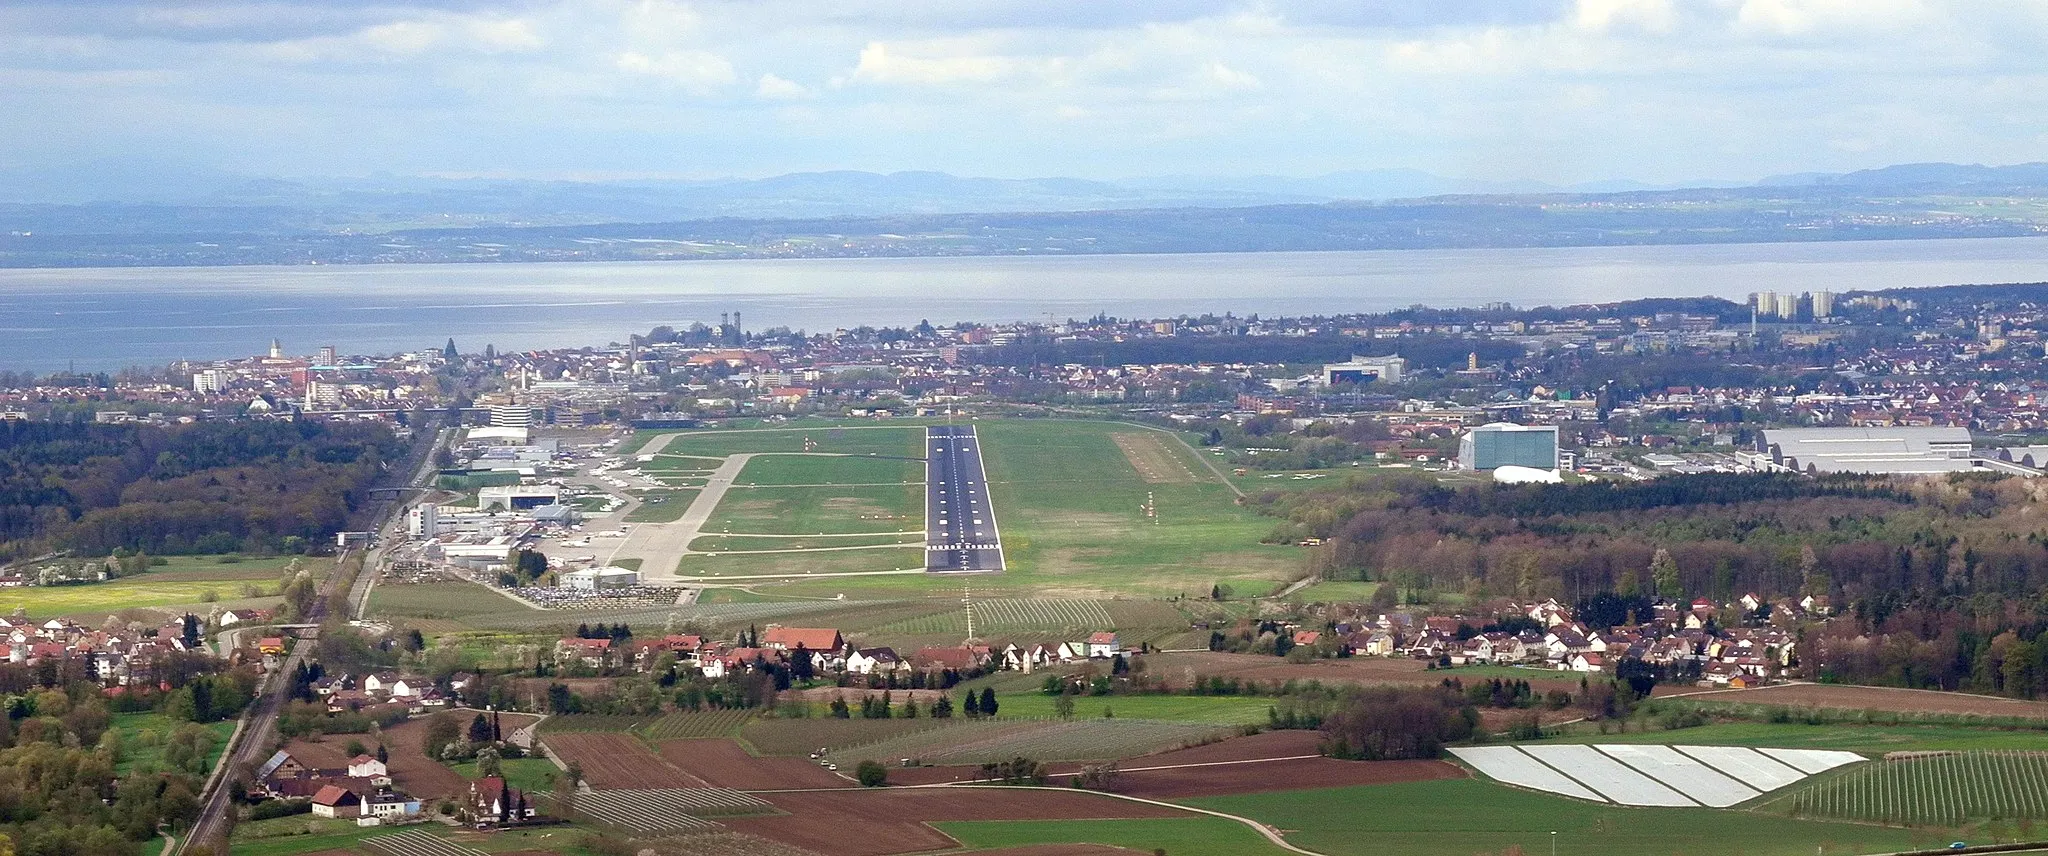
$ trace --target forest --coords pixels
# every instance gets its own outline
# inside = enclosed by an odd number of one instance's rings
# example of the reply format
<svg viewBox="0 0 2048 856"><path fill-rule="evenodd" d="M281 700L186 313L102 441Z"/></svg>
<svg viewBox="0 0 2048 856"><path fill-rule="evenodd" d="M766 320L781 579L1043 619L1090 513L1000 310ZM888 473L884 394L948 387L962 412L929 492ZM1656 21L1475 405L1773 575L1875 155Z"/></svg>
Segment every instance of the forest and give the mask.
<svg viewBox="0 0 2048 856"><path fill-rule="evenodd" d="M157 554L248 552L301 552L345 527L350 514L364 503L369 486L403 450L388 429L382 425L273 421L236 421L167 425L18 422L0 423L0 558L18 558L65 550L78 555L103 555L119 549Z"/></svg>
<svg viewBox="0 0 2048 856"><path fill-rule="evenodd" d="M1839 615L1806 628L1799 671L1810 679L1994 692L2023 697L2048 697L2048 521L2042 514L2048 483L1974 474L1935 479L1893 479L1884 477L1709 474L1670 477L1642 483L1445 487L1422 475L1359 475L1329 487L1254 495L1249 502L1283 521L1272 539L1326 538L1310 559L1313 571L1327 578L1385 581L1404 602L1556 599L1586 604L1605 592L1621 598L1659 597L1681 602L1703 597L1723 605L1752 592L1768 603L1792 603L1809 594L1828 599Z"/></svg>

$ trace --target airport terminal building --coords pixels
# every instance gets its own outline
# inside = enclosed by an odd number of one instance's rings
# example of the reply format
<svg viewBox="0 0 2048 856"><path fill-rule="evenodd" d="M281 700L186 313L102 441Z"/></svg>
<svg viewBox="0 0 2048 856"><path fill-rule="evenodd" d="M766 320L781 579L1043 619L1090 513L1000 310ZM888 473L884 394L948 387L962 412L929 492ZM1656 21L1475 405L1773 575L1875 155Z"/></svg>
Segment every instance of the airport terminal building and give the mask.
<svg viewBox="0 0 2048 856"><path fill-rule="evenodd" d="M1490 423L1470 430L1459 441L1459 467L1466 470L1489 471L1504 466L1518 466L1544 470L1558 469L1559 435L1556 426L1526 426L1509 423Z"/></svg>

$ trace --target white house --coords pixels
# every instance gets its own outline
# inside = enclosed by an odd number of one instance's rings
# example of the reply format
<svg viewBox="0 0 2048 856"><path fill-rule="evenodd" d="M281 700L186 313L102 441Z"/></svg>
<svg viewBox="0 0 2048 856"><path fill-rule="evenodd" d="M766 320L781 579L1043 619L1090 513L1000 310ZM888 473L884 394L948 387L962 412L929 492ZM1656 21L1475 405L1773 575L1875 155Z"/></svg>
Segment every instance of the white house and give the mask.
<svg viewBox="0 0 2048 856"><path fill-rule="evenodd" d="M1121 652L1116 632L1110 631L1103 631L1091 634L1087 641L1087 656L1092 659L1105 659L1113 657Z"/></svg>

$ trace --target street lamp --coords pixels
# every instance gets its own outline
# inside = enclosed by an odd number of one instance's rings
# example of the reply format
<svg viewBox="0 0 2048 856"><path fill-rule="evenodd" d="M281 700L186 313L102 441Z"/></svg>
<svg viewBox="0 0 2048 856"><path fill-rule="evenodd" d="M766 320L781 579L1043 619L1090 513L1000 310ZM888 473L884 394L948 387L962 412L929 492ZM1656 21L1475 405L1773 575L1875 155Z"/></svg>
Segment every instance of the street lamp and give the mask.
<svg viewBox="0 0 2048 856"><path fill-rule="evenodd" d="M1557 838L1557 831L1553 830L1550 832L1551 856L1556 856Z"/></svg>

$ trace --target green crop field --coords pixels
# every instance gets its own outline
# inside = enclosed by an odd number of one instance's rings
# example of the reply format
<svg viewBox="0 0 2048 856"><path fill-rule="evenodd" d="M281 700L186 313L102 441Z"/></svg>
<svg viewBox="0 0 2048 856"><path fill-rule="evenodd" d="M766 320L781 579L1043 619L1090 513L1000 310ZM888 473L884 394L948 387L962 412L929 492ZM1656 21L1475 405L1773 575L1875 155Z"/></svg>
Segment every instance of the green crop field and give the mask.
<svg viewBox="0 0 2048 856"><path fill-rule="evenodd" d="M923 529L924 488L919 485L865 485L828 487L736 486L728 491L704 527L705 534L809 534L894 532Z"/></svg>
<svg viewBox="0 0 2048 856"><path fill-rule="evenodd" d="M675 739L717 738L737 736L754 714L747 710L719 710L713 711L670 713L652 721L637 732L648 741L659 741Z"/></svg>
<svg viewBox="0 0 2048 856"><path fill-rule="evenodd" d="M384 582L373 588L370 600L370 613L381 616L439 619L458 619L472 615L501 611L517 606L513 601L480 585L466 582L447 582L408 584Z"/></svg>
<svg viewBox="0 0 2048 856"><path fill-rule="evenodd" d="M2048 821L2048 752L1973 752L1871 762L1851 767L1765 803L1761 809L1795 816L1947 828L1985 820Z"/></svg>
<svg viewBox="0 0 2048 856"><path fill-rule="evenodd" d="M775 454L755 457L749 460L734 482L743 485L821 485L922 483L926 473L922 460L908 460L897 457L795 455Z"/></svg>
<svg viewBox="0 0 2048 856"><path fill-rule="evenodd" d="M22 609L35 616L101 614L134 608L193 606L233 600L245 602L275 595L279 584L246 577L205 578L198 569L187 572L162 574L148 573L96 583L46 587L40 586L0 589L0 612ZM242 597L243 586L258 586L264 594L254 599Z"/></svg>
<svg viewBox="0 0 2048 856"><path fill-rule="evenodd" d="M1670 731L1660 730L1603 734L1587 728L1537 742L1690 744L1785 748L1834 749L1876 755L1895 751L1966 750L2039 750L2048 742L2048 734L2034 729L2004 729L1914 725L1882 726L1733 722Z"/></svg>
<svg viewBox="0 0 2048 856"><path fill-rule="evenodd" d="M1345 581L1321 581L1310 585L1288 596L1287 600L1291 602L1308 603L1320 602L1327 603L1354 602L1359 603L1368 602L1381 584L1377 582Z"/></svg>
<svg viewBox="0 0 2048 856"><path fill-rule="evenodd" d="M1520 852L1535 855L1550 852L1552 830L1559 854L1650 853L1662 856L1793 856L1893 852L1943 844L1951 839L1922 832L1858 824L1793 819L1751 812L1705 809L1620 807L1531 792L1470 778L1180 800L1187 804L1240 815L1283 829L1291 843L1332 856L1374 856L1386 853L1443 856Z"/></svg>
<svg viewBox="0 0 2048 856"><path fill-rule="evenodd" d="M1113 620L1101 601L1090 600L1037 598L978 598L972 601L977 635L1029 632L1050 634L1049 639L1056 641L1085 638L1087 633L1116 628ZM928 635L965 635L967 618L965 608L956 601L946 610L890 623L872 629L877 634Z"/></svg>
<svg viewBox="0 0 2048 856"><path fill-rule="evenodd" d="M1076 843L1096 844L1126 848L1139 853L1165 852L1171 856L1285 856L1289 852L1277 847L1245 825L1224 818L1198 817L1101 820L979 821L934 823L935 827L973 850Z"/></svg>

